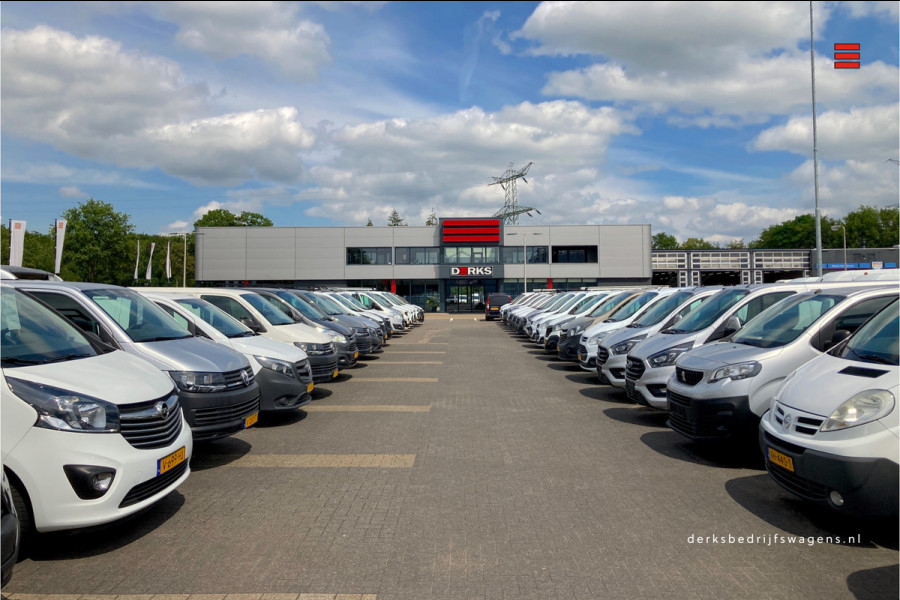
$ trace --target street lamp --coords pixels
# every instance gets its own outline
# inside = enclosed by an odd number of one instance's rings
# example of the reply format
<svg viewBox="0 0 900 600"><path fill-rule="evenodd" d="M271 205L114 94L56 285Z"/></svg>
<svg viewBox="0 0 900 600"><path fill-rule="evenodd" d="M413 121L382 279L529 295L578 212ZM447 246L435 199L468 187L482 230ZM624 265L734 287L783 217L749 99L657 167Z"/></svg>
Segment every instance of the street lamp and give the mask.
<svg viewBox="0 0 900 600"><path fill-rule="evenodd" d="M186 259L187 255L186 246L186 238L189 233L177 232L165 234L171 236L183 236L183 282L182 287L186 287Z"/></svg>
<svg viewBox="0 0 900 600"><path fill-rule="evenodd" d="M505 235L510 236L523 235L523 288L525 293L527 293L527 235L542 235L537 232L512 232Z"/></svg>
<svg viewBox="0 0 900 600"><path fill-rule="evenodd" d="M847 261L847 252L846 231L845 227L842 223L842 225L835 225L831 226L831 231L836 231L839 229L843 230L843 244L844 264L844 268L845 272L848 268Z"/></svg>

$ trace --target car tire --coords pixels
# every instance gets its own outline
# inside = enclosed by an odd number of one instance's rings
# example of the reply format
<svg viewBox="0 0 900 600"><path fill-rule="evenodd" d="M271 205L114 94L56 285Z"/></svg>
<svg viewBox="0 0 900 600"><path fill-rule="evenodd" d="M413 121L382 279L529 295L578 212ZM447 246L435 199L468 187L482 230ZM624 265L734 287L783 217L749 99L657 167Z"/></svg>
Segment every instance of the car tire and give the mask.
<svg viewBox="0 0 900 600"><path fill-rule="evenodd" d="M10 489L17 516L19 523L19 549L18 553L20 558L25 557L27 554L29 544L35 532L33 518L29 498L22 485L14 475L9 478Z"/></svg>

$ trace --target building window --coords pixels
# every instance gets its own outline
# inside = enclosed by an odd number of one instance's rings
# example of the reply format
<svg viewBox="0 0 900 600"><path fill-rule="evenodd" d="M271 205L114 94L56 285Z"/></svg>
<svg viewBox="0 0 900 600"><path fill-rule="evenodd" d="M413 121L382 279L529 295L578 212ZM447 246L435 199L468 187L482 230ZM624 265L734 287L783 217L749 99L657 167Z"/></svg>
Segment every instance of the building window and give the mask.
<svg viewBox="0 0 900 600"><path fill-rule="evenodd" d="M392 248L388 247L380 248L347 248L347 265L354 265L369 264L388 265L392 264Z"/></svg>
<svg viewBox="0 0 900 600"><path fill-rule="evenodd" d="M506 264L523 264L523 257L524 247L520 246L506 246L501 248L502 256L502 262ZM548 261L548 248L545 246L528 246L528 264L546 264Z"/></svg>
<svg viewBox="0 0 900 600"><path fill-rule="evenodd" d="M552 249L552 263L598 263L597 246L554 246Z"/></svg>
<svg viewBox="0 0 900 600"><path fill-rule="evenodd" d="M430 264L439 264L439 248L435 247L399 247L395 249L395 264L411 264L415 265Z"/></svg>
<svg viewBox="0 0 900 600"><path fill-rule="evenodd" d="M474 247L456 246L452 247L448 246L443 248L443 264L499 264L500 260L500 250L496 247Z"/></svg>

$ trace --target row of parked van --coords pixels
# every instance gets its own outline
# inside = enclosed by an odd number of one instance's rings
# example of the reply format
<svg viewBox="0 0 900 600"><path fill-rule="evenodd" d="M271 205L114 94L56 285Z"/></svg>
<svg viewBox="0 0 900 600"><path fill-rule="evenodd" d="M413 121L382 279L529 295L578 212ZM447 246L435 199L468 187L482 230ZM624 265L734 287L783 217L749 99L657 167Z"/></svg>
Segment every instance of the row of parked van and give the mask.
<svg viewBox="0 0 900 600"><path fill-rule="evenodd" d="M524 294L499 309L503 322L562 360L578 362L583 369L597 373L597 383L620 388L633 403L668 412L668 427L700 444L722 443L759 446L771 479L798 496L850 515L887 516L898 514L898 458L900 454L900 419L895 409L900 376L898 342L900 331L900 307L897 271L850 273L778 283L727 287L599 289L554 294L546 292Z"/></svg>
<svg viewBox="0 0 900 600"><path fill-rule="evenodd" d="M360 355L381 352L388 338L424 320L424 311L393 294L359 290L317 291L272 289L164 288L127 288L102 284L17 280L0 285L0 324L2 371L2 457L11 503L19 535L103 524L142 510L175 489L189 476L193 444L229 436L255 424L260 414L294 411L310 402L314 385L333 381L342 369L354 367ZM4 550L8 535L4 526Z"/></svg>

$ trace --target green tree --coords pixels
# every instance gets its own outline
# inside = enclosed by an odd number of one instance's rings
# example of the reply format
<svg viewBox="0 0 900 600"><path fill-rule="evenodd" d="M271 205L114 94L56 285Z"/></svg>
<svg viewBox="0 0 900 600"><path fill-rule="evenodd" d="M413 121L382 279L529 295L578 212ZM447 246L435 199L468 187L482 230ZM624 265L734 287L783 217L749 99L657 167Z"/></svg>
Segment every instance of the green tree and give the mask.
<svg viewBox="0 0 900 600"><path fill-rule="evenodd" d="M388 218L388 226L405 226L406 224L404 223L405 219L401 218L399 214L395 208L391 214Z"/></svg>
<svg viewBox="0 0 900 600"><path fill-rule="evenodd" d="M898 237L900 233L898 229L898 207L888 207L879 209L875 207L861 205L858 209L847 214L841 223L846 226L847 247L891 247L898 244ZM839 248L843 243L842 232L839 229L836 233Z"/></svg>
<svg viewBox="0 0 900 600"><path fill-rule="evenodd" d="M815 220L813 214L802 214L791 220L770 226L762 231L759 238L750 243L750 248L793 249L800 249L815 248L816 244L815 231ZM842 238L840 232L835 233L829 228L838 222L828 217L822 217L821 222L822 242L824 247L842 247Z"/></svg>
<svg viewBox="0 0 900 600"><path fill-rule="evenodd" d="M719 247L716 243L709 242L702 238L691 237L686 239L685 241L681 243L680 248L686 250L715 249Z"/></svg>
<svg viewBox="0 0 900 600"><path fill-rule="evenodd" d="M372 218L368 218L368 220L366 226L369 227L373 227L374 225L371 219Z"/></svg>
<svg viewBox="0 0 900 600"><path fill-rule="evenodd" d="M733 239L725 245L725 248L732 249L743 249L747 247L743 239Z"/></svg>
<svg viewBox="0 0 900 600"><path fill-rule="evenodd" d="M133 230L129 215L115 211L111 204L91 198L64 212L62 217L68 222L62 260L63 266L63 278L79 281L127 284L132 280L128 275L129 268L127 264L128 250L128 236Z"/></svg>
<svg viewBox="0 0 900 600"><path fill-rule="evenodd" d="M430 214L427 218L425 222L425 226L436 227L439 223L439 221L435 214L433 207Z"/></svg>
<svg viewBox="0 0 900 600"><path fill-rule="evenodd" d="M652 236L651 241L651 249L658 250L679 249L679 245L677 240L674 235L671 235L664 232L660 232Z"/></svg>
<svg viewBox="0 0 900 600"><path fill-rule="evenodd" d="M194 223L194 227L219 227L248 226L252 227L259 226L273 226L273 222L262 214L244 211L238 215L231 212L226 209L214 209L209 211Z"/></svg>

